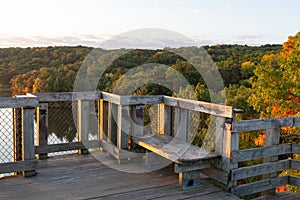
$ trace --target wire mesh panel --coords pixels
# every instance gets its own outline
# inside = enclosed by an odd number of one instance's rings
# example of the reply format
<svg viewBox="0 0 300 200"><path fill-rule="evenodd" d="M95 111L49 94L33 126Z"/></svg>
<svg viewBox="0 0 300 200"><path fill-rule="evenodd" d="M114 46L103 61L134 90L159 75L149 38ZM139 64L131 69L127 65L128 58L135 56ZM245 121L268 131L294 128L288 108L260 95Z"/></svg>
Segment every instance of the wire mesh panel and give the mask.
<svg viewBox="0 0 300 200"><path fill-rule="evenodd" d="M49 135L48 140L48 144L56 144L63 143L74 142L78 141L77 128L76 130L77 108L77 103L75 102L68 101L64 101L62 102L49 102L48 107L48 129ZM66 151L62 152L50 153L49 156L53 156L65 154L70 154L78 152L74 150L75 151Z"/></svg>
<svg viewBox="0 0 300 200"><path fill-rule="evenodd" d="M14 161L13 160L13 133L12 129L13 125L12 120L12 109L1 108L0 111L0 163L5 163ZM12 173L9 173L5 174L0 174L0 177L5 176L12 175Z"/></svg>

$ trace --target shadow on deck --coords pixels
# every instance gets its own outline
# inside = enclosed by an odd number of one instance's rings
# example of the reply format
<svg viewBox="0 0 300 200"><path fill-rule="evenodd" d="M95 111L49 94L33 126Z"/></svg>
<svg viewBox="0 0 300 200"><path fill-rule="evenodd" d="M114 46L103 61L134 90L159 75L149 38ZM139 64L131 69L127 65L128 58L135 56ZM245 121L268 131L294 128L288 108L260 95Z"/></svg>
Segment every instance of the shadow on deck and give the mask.
<svg viewBox="0 0 300 200"><path fill-rule="evenodd" d="M177 199L240 199L222 190L221 188L214 186L210 180L203 176L202 181L202 185L199 189L184 190L178 186L178 175L173 172L173 167L169 167L153 172L138 174L134 174L117 171L106 166L94 158L90 155L78 155L74 156L70 156L54 158L39 161L39 167L37 176L29 177L25 178L21 177L8 177L1 180L0 185L0 199L67 199L150 199L168 199L172 200ZM112 162L116 159L111 159Z"/></svg>

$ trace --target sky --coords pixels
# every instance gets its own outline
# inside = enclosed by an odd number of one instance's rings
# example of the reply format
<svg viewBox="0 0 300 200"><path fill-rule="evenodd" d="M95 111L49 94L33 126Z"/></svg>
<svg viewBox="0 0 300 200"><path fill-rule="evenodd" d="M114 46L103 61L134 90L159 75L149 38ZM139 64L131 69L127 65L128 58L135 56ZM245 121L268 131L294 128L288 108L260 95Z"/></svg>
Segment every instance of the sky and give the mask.
<svg viewBox="0 0 300 200"><path fill-rule="evenodd" d="M112 37L126 32L144 28L155 28L171 30L192 39L199 45L230 44L260 45L265 44L281 44L286 41L289 35L295 35L300 29L300 0L295 0L0 0L0 47L23 47L68 45L72 46L79 45L99 47L102 42Z"/></svg>

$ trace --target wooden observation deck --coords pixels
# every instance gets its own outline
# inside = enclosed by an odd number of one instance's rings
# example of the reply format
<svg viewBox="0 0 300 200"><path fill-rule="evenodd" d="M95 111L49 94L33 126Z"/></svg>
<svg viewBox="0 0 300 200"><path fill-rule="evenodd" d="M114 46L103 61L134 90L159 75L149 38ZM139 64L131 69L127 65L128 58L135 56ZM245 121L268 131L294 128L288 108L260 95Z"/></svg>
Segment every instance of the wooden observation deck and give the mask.
<svg viewBox="0 0 300 200"><path fill-rule="evenodd" d="M279 172L289 169L300 170L299 161L292 159L294 154L300 154L300 144L279 144L280 127L300 127L300 119L295 117L235 121L235 114L240 111L228 106L164 96L120 96L103 92L78 92L76 93L49 93L29 94L12 98L0 98L0 108L13 109L13 142L13 161L0 163L0 174L13 173L18 176L3 177L0 181L0 198L5 199L196 199L238 199L242 197L250 198L254 194L262 194L261 199L300 199L298 194L289 192L275 193L276 188L288 184L300 187L300 178L290 175L279 176ZM49 118L51 114L51 106L53 102L69 102L72 106L71 111L76 125L77 141L49 144L49 132L56 125ZM211 115L215 119L213 135L214 152L191 145L199 112ZM239 133L247 131L260 130L266 130L265 147L239 150ZM63 152L71 150L79 151L77 155L51 156L52 152ZM248 166L238 164L256 159L262 159L258 164ZM257 181L249 183L240 180L259 176ZM145 125L146 114L151 122ZM63 124L63 120L53 120L59 124ZM287 155L283 160L279 155ZM19 177L21 174L27 178Z"/></svg>

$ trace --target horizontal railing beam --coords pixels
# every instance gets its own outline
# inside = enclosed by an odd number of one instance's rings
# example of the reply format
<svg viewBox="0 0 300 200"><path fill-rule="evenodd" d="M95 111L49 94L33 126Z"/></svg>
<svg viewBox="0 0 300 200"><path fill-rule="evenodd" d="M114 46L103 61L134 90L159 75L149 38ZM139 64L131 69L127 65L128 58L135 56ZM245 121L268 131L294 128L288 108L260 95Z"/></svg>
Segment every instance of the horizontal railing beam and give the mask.
<svg viewBox="0 0 300 200"><path fill-rule="evenodd" d="M260 164L246 167L244 167L232 170L231 176L231 180L235 180L234 181L242 179L256 176L266 174L272 173L285 170L290 169L291 165L291 160L281 160L277 162L276 162Z"/></svg>
<svg viewBox="0 0 300 200"><path fill-rule="evenodd" d="M37 98L28 97L24 96L20 97L18 95L18 98L12 97L4 97L0 98L0 108L14 108L31 107L37 107L39 106L39 102Z"/></svg>
<svg viewBox="0 0 300 200"><path fill-rule="evenodd" d="M50 153L62 151L77 150L82 149L97 148L102 146L101 141L99 140L89 140L91 141L77 142L63 143L57 144L43 145L39 146L35 146L35 153L38 154Z"/></svg>
<svg viewBox="0 0 300 200"><path fill-rule="evenodd" d="M276 156L281 155L288 154L292 153L292 145L290 144L278 144L280 145L276 145L267 147L261 147L243 150L239 150L233 151L231 153L231 157L232 163L236 163L245 161L252 160L259 158L264 158Z"/></svg>
<svg viewBox="0 0 300 200"><path fill-rule="evenodd" d="M153 95L149 96L121 96L120 100L120 104L123 105L133 105L150 104L159 104L163 103L163 95Z"/></svg>
<svg viewBox="0 0 300 200"><path fill-rule="evenodd" d="M34 93L33 95L37 96L40 102L45 102L62 101L68 101L87 100L96 100L101 98L101 92L53 92L49 93Z"/></svg>
<svg viewBox="0 0 300 200"><path fill-rule="evenodd" d="M1 163L0 166L0 174L15 172L28 171L36 170L37 168L37 160L27 160L25 161L20 161L5 163Z"/></svg>
<svg viewBox="0 0 300 200"><path fill-rule="evenodd" d="M195 111L210 114L216 116L224 117L229 118L233 118L234 112L234 111L233 107L229 106L222 105L193 100L184 99L166 96L164 96L163 101L164 99L164 104L170 106L187 109L193 111Z"/></svg>
<svg viewBox="0 0 300 200"><path fill-rule="evenodd" d="M282 118L278 118L262 119L247 120L235 121L233 125L232 132L238 132L249 131L260 130L276 128L291 126L294 126L294 117L286 117Z"/></svg>
<svg viewBox="0 0 300 200"><path fill-rule="evenodd" d="M283 176L270 179L268 179L247 184L242 185L231 188L231 192L232 194L240 197L243 196L269 190L274 189L281 186L288 184L289 184L289 176L287 175L288 176Z"/></svg>

